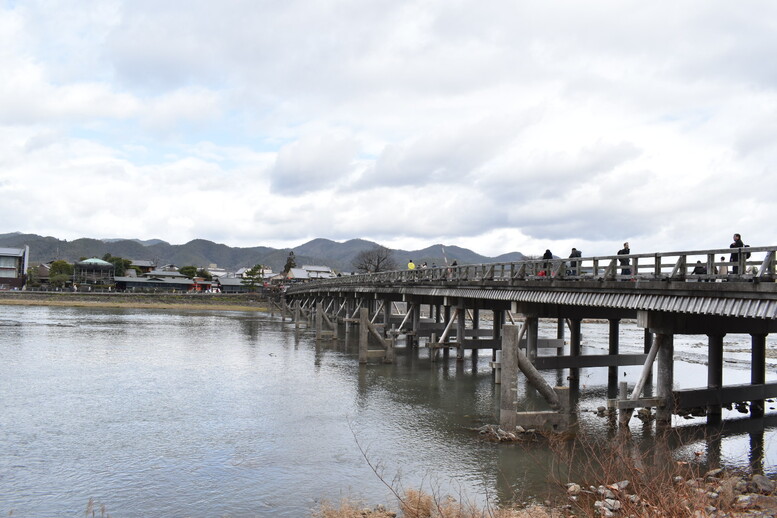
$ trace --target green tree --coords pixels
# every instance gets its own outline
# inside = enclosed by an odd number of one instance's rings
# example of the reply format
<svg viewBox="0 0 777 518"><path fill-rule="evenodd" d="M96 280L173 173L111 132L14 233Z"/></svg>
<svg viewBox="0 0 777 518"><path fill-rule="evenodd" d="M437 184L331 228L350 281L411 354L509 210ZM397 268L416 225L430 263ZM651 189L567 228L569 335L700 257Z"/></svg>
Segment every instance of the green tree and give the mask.
<svg viewBox="0 0 777 518"><path fill-rule="evenodd" d="M196 271L198 277L202 278L208 281L212 281L213 277L211 273L207 270L203 268L201 268Z"/></svg>
<svg viewBox="0 0 777 518"><path fill-rule="evenodd" d="M257 287L263 285L263 276L265 268L262 264L257 264L250 269L243 273L242 284L248 287L249 291L256 291Z"/></svg>
<svg viewBox="0 0 777 518"><path fill-rule="evenodd" d="M36 286L34 287L40 286L40 279L38 273L38 267L28 267L27 272L27 285L30 286Z"/></svg>
<svg viewBox="0 0 777 518"><path fill-rule="evenodd" d="M108 258L104 260L114 265L114 276L122 277L126 275L127 270L131 269L131 265L132 261L128 259L124 259L120 257L110 256L110 254L105 254Z"/></svg>
<svg viewBox="0 0 777 518"><path fill-rule="evenodd" d="M74 270L73 265L63 260L58 260L52 262L49 269L49 274L51 278L57 275L64 275L72 277Z"/></svg>
<svg viewBox="0 0 777 518"><path fill-rule="evenodd" d="M72 280L74 269L73 265L63 260L58 260L51 263L49 270L49 284L55 287L63 288Z"/></svg>
<svg viewBox="0 0 777 518"><path fill-rule="evenodd" d="M72 276L64 274L51 275L49 279L49 284L52 286L62 288L66 286L72 279Z"/></svg>
<svg viewBox="0 0 777 518"><path fill-rule="evenodd" d="M295 256L293 251L291 251L288 257L283 270L282 273L284 276L287 275L292 268L296 268Z"/></svg>
<svg viewBox="0 0 777 518"><path fill-rule="evenodd" d="M184 266L180 268L179 269L179 273L191 279L192 279L197 276L198 268L194 266L189 265L191 266Z"/></svg>

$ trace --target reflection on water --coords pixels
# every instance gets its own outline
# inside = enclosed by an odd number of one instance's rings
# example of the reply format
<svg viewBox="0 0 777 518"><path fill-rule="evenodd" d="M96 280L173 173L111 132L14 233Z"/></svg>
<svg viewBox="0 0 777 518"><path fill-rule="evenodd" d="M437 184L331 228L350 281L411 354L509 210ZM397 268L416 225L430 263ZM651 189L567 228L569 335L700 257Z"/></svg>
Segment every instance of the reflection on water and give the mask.
<svg viewBox="0 0 777 518"><path fill-rule="evenodd" d="M481 502L486 496L499 502L545 498L566 475L556 457L542 444L497 445L480 441L473 428L498 422L499 394L488 365L490 350L474 360L430 362L427 351L398 349L396 364L358 366L356 334L316 344L312 332L254 313L159 311L120 309L30 308L5 306L0 317L0 488L0 513L22 516L60 516L83 512L89 497L106 506L112 516L303 516L321 500L353 496L371 504L394 502L380 477L397 487L420 488ZM707 429L683 428L690 443L675 450L674 456L738 468L754 461L756 468L772 474L776 465L773 429L754 434L735 428L716 436ZM606 400L607 369L583 369L581 375L581 426L605 438L612 430L611 421L592 412ZM676 338L678 389L706 384L705 343L696 337ZM725 383L748 383L747 337L727 337ZM607 324L583 324L586 353L607 351ZM643 335L639 328L622 325L622 352L641 352ZM634 418L631 429L645 451L654 448L653 431ZM518 397L525 408L543 408L534 391L524 387ZM619 368L619 376L634 383L641 367ZM551 383L566 382L566 371L545 373ZM555 336L555 322L546 322L541 329L542 336Z"/></svg>

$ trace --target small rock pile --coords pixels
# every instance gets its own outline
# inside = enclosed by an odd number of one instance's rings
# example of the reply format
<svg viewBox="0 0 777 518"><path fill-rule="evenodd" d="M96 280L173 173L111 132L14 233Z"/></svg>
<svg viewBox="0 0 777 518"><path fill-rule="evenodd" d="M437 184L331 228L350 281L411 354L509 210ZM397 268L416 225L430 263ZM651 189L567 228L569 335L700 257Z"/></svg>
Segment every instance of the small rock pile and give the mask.
<svg viewBox="0 0 777 518"><path fill-rule="evenodd" d="M728 475L720 468L708 472L702 477L687 479L678 476L673 479L679 490L677 493L681 506L691 511L694 518L777 518L777 484L765 476L756 474L748 478L735 475ZM597 486L590 486L586 489L575 483L567 484L567 495L574 505L568 505L564 508L570 513L575 507L579 509L587 500L591 500L596 514L603 517L633 516L636 511L638 516L667 516L663 510L634 493L631 482L625 480L613 484Z"/></svg>

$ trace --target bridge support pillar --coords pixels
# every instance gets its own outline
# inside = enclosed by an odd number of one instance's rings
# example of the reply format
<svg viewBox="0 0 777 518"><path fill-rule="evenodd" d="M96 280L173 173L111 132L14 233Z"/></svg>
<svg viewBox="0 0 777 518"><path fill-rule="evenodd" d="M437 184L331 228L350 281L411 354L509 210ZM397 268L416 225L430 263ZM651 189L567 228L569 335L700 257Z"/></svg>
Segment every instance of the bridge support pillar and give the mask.
<svg viewBox="0 0 777 518"><path fill-rule="evenodd" d="M316 305L315 316L315 337L317 341L322 337L323 317L324 310L323 306L323 302L319 301Z"/></svg>
<svg viewBox="0 0 777 518"><path fill-rule="evenodd" d="M724 334L710 334L708 337L708 361L707 388L720 388L723 384L723 342ZM722 417L722 407L718 404L708 404L706 411L708 424L720 424Z"/></svg>
<svg viewBox="0 0 777 518"><path fill-rule="evenodd" d="M557 319L557 337L555 338L563 340L565 337L565 331L566 325L565 318L561 317Z"/></svg>
<svg viewBox="0 0 777 518"><path fill-rule="evenodd" d="M384 299L383 302L383 336L386 337L389 335L391 315L392 303L391 299Z"/></svg>
<svg viewBox="0 0 777 518"><path fill-rule="evenodd" d="M579 357L581 354L582 343L581 324L581 318L569 318L570 332L570 356L575 357ZM570 395L573 401L579 400L580 384L579 368L570 368L569 377Z"/></svg>
<svg viewBox="0 0 777 518"><path fill-rule="evenodd" d="M643 350L645 354L649 354L653 344L654 336L649 328L644 328L644 336L643 340L644 346ZM653 393L653 373L652 369L647 373L643 390L644 397L651 397Z"/></svg>
<svg viewBox="0 0 777 518"><path fill-rule="evenodd" d="M765 355L766 347L766 334L751 334L751 384L763 384L767 381L765 375L766 369ZM755 401L751 401L750 414L752 418L764 417L765 403L762 399Z"/></svg>
<svg viewBox="0 0 777 518"><path fill-rule="evenodd" d="M538 317L534 316L525 316L525 322L527 338L526 339L526 355L530 362L534 363L537 357L538 351L538 343L539 321Z"/></svg>
<svg viewBox="0 0 777 518"><path fill-rule="evenodd" d="M457 349L457 361L463 361L464 353L464 348L463 346L465 338L466 320L466 309L463 303L459 303L457 307L457 340L458 344Z"/></svg>
<svg viewBox="0 0 777 518"><path fill-rule="evenodd" d="M412 336L412 340L408 340L408 344L417 347L419 344L419 338L421 314L421 306L420 301L413 304L412 323L412 329L414 334Z"/></svg>
<svg viewBox="0 0 777 518"><path fill-rule="evenodd" d="M657 357L657 397L664 399L664 405L657 408L656 415L656 419L657 427L661 427L666 428L671 427L673 409L672 390L673 386L674 358L674 351L673 334L663 333L656 333L655 340L659 342Z"/></svg>
<svg viewBox="0 0 777 518"><path fill-rule="evenodd" d="M362 307L359 311L359 364L366 364L368 359L369 323L369 308Z"/></svg>
<svg viewBox="0 0 777 518"><path fill-rule="evenodd" d="M480 308L474 308L472 313L473 317L472 321L473 337L475 340L479 339L480 319ZM473 364L473 372L476 371L476 366L478 358L479 349L477 348L471 350L471 356Z"/></svg>
<svg viewBox="0 0 777 518"><path fill-rule="evenodd" d="M503 326L503 332L501 362L501 366L502 382L500 386L500 427L506 430L514 430L517 426L518 365L519 329L517 326Z"/></svg>
<svg viewBox="0 0 777 518"><path fill-rule="evenodd" d="M619 355L619 329L620 319L609 319L609 349L608 351L610 355ZM608 398L613 399L617 397L619 392L618 381L618 366L610 366L608 369L608 386L607 390Z"/></svg>
<svg viewBox="0 0 777 518"><path fill-rule="evenodd" d="M300 301L296 298L293 303L294 313L294 317L295 329L299 329L300 323Z"/></svg>
<svg viewBox="0 0 777 518"><path fill-rule="evenodd" d="M496 342L500 337L502 326L504 322L504 311L500 310L493 310L493 322L492 337ZM492 361L496 362L497 358L497 350L495 347L492 351Z"/></svg>

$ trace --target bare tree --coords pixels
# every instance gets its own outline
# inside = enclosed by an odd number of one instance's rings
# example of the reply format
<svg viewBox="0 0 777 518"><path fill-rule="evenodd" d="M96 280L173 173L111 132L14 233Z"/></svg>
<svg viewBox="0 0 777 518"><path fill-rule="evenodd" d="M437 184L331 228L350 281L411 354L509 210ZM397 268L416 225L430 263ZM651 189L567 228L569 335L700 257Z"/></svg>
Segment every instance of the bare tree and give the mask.
<svg viewBox="0 0 777 518"><path fill-rule="evenodd" d="M353 267L358 271L362 273L375 273L384 271L397 270L397 264L393 257L393 252L387 248L382 246L378 246L374 248L360 252L354 259L352 263Z"/></svg>

